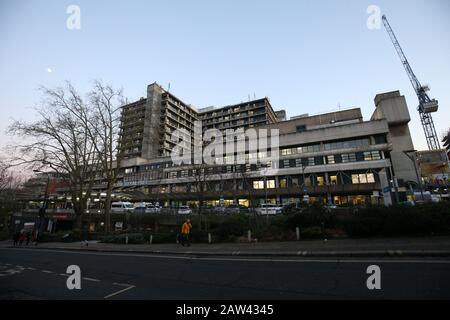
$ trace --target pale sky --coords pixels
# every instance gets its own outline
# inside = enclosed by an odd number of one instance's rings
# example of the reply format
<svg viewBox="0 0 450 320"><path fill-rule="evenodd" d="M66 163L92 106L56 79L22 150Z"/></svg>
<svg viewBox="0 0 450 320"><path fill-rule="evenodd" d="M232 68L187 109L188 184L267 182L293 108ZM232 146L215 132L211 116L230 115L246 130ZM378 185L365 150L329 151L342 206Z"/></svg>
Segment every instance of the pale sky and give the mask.
<svg viewBox="0 0 450 320"><path fill-rule="evenodd" d="M36 89L41 85L55 87L69 79L82 92L88 90L92 80L98 78L123 88L127 97L132 101L146 95L146 86L155 81L166 87L171 83L171 92L181 99L198 107L227 105L247 100L249 95L259 97L268 96L275 109L286 109L289 116L307 113L313 114L337 110L341 108L360 107L367 121L374 110L373 98L377 93L398 90L406 97L411 116L410 127L415 148L426 149L426 143L417 110L417 98L385 29L369 30L366 24L369 14L365 11L369 5L377 5L388 18L413 69L422 84L429 84L431 88L430 96L439 100L441 109L433 115L439 136L450 126L450 0L397 0L393 1L363 0L319 1L203 0L135 1L131 0L103 1L0 0L0 131L0 146L4 146L8 140L4 133L12 118L32 120L34 116L30 109L40 99ZM69 29L66 22L70 15L66 11L69 5L77 5L80 9L80 29Z"/></svg>

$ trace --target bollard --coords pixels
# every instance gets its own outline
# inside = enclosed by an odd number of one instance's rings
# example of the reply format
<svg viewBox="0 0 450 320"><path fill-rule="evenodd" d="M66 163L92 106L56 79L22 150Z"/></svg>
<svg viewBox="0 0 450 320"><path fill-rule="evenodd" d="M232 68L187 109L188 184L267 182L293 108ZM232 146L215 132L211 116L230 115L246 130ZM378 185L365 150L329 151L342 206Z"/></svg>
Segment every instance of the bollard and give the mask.
<svg viewBox="0 0 450 320"><path fill-rule="evenodd" d="M300 228L298 227L296 227L296 236L298 242L300 239Z"/></svg>
<svg viewBox="0 0 450 320"><path fill-rule="evenodd" d="M248 230L248 242L251 242L251 238L252 240L251 235L251 230Z"/></svg>
<svg viewBox="0 0 450 320"><path fill-rule="evenodd" d="M128 244L128 234L125 239L125 243Z"/></svg>
<svg viewBox="0 0 450 320"><path fill-rule="evenodd" d="M211 244L212 242L211 233L208 233L208 243Z"/></svg>
<svg viewBox="0 0 450 320"><path fill-rule="evenodd" d="M150 239L149 243L152 244L153 240L153 235L150 235Z"/></svg>

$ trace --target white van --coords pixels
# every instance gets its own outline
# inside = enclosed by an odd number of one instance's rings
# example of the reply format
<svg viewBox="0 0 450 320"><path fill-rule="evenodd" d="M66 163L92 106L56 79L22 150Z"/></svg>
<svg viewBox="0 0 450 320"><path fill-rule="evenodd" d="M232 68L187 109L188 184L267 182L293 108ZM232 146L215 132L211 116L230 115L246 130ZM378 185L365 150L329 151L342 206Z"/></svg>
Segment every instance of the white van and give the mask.
<svg viewBox="0 0 450 320"><path fill-rule="evenodd" d="M113 202L111 205L111 212L114 213L118 213L133 212L134 208L133 204L129 202Z"/></svg>

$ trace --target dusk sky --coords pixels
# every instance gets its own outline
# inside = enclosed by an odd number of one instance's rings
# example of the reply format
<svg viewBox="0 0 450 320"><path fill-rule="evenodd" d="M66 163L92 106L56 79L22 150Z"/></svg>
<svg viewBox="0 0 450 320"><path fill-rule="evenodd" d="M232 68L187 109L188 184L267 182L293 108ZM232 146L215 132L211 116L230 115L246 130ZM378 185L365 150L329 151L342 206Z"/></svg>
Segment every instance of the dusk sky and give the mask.
<svg viewBox="0 0 450 320"><path fill-rule="evenodd" d="M369 5L378 5L389 20L416 75L423 84L429 84L431 88L430 96L440 101L440 110L433 115L439 138L450 126L450 0L422 0L281 1L241 0L214 1L208 0L174 1L100 1L0 0L0 85L1 131L0 146L5 146L10 138L3 136L12 118L32 120L36 117L30 108L40 100L37 88L41 85L53 88L69 80L82 92L86 92L95 78L122 88L130 101L146 95L146 86L156 81L166 88L170 82L172 94L197 107L220 106L247 101L249 96L269 97L274 109L285 109L289 117L305 113L314 114L359 106L368 121L374 109L373 99L377 93L398 90L406 96L411 116L410 128L416 149L427 149L426 142L416 107L418 100L385 29L369 30L366 24L369 15L366 11ZM65 11L70 4L80 7L80 29L67 29L66 21L70 15Z"/></svg>

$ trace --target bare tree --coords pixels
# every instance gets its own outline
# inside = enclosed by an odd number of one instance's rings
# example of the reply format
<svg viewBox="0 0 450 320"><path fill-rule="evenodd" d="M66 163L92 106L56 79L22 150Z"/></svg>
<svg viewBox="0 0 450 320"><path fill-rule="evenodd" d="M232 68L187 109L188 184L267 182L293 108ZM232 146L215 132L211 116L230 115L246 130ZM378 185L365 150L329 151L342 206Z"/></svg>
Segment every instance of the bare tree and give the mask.
<svg viewBox="0 0 450 320"><path fill-rule="evenodd" d="M90 131L95 120L93 112L70 83L66 81L66 86L62 88L48 89L44 87L39 88L43 95L42 103L33 109L37 112L38 120L32 122L16 121L9 127L9 133L22 139L23 143L13 146L16 155L12 160L12 165L23 165L31 169L45 169L54 171L67 180L76 218L76 227L81 228L81 216L85 212L87 201L91 195L92 186L99 167L98 159L95 147L97 140L91 138Z"/></svg>
<svg viewBox="0 0 450 320"><path fill-rule="evenodd" d="M21 185L22 181L18 174L11 171L6 163L0 161L0 214L2 223L5 229L7 228L8 224L9 213L19 207L19 204L17 200L17 192Z"/></svg>
<svg viewBox="0 0 450 320"><path fill-rule="evenodd" d="M89 94L89 101L93 114L88 132L98 158L102 179L106 185L105 210L105 231L109 232L111 228L111 218L110 213L112 192L117 180L121 162L123 157L123 151L119 142L121 108L126 102L121 89L115 89L109 85L105 85L97 79L94 83L94 87Z"/></svg>

